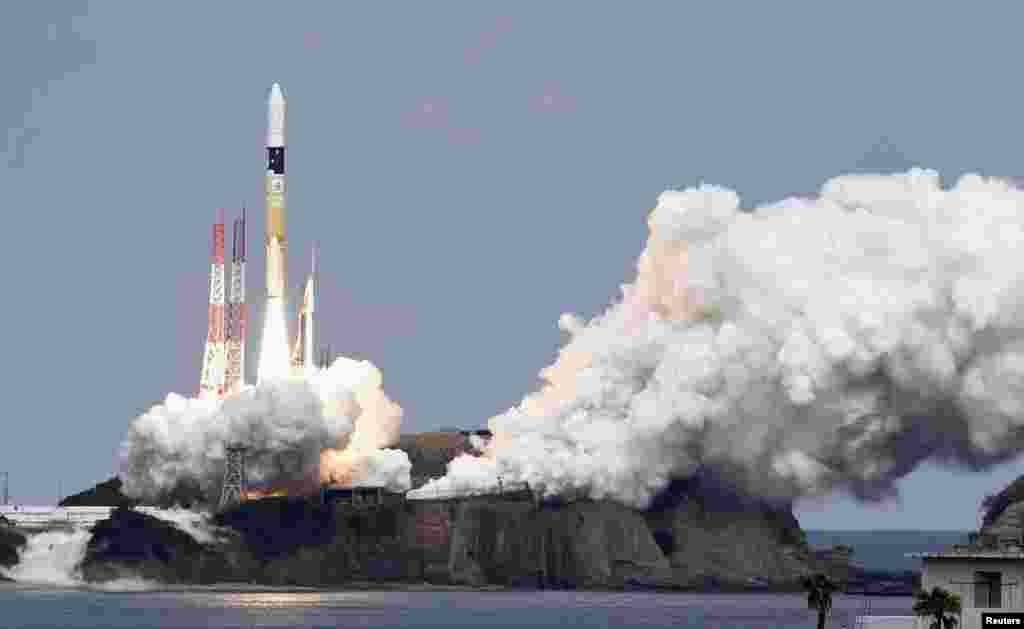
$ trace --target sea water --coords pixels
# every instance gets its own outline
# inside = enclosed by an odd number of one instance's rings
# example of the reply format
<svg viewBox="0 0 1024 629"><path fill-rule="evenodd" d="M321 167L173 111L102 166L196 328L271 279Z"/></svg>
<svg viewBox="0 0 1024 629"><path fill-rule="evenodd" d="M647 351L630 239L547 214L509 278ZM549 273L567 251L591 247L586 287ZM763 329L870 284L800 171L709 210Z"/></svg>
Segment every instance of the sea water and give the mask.
<svg viewBox="0 0 1024 629"><path fill-rule="evenodd" d="M89 534L83 531L54 531L30 536L27 546L21 550L21 563L5 572L17 583L0 583L0 629L62 628L71 629L285 628L358 627L485 627L489 629L520 627L579 627L792 628L815 627L815 612L808 609L803 594L712 594L653 592L499 591L412 590L408 591L318 591L239 586L173 587L128 578L101 586L84 585L76 567L84 555ZM912 600L904 597L864 597L835 595L831 627L853 627L856 615L903 616L911 614ZM881 534L873 543L884 543L887 537Z"/></svg>
<svg viewBox="0 0 1024 629"><path fill-rule="evenodd" d="M692 628L815 628L815 612L806 608L806 598L798 594L719 594L620 592L526 591L393 591L381 592L256 590L226 591L215 588L193 588L185 590L105 591L82 589L59 589L0 584L0 626L4 629L180 629L293 628L308 629L356 627L405 628L479 627L490 629L518 628L615 627ZM855 617L864 610L865 598L839 595L835 596L831 627L853 627ZM873 598L870 612L875 615L909 615L912 602L908 597Z"/></svg>

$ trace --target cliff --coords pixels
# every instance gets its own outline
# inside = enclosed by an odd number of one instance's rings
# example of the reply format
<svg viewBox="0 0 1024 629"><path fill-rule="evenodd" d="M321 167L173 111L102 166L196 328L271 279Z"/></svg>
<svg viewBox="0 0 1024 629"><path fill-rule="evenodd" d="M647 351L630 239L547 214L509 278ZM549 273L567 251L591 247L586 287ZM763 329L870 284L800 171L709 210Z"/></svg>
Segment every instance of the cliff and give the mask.
<svg viewBox="0 0 1024 629"><path fill-rule="evenodd" d="M217 544L202 545L168 524L128 509L119 509L96 527L83 566L86 579L101 581L128 574L175 583L226 581L309 586L385 581L484 586L615 588L632 587L679 587L707 589L757 587L794 588L802 574L830 567L811 553L789 505L755 498L715 480L715 473L707 471L693 478L673 483L646 512L605 501L539 502L528 492L440 501L409 501L392 494L381 504L368 507L340 502L321 504L316 498L288 497L249 501L217 516L216 523L227 532ZM411 456L414 486L443 473L450 459L473 448L468 433L442 432L401 436L398 446ZM97 501L120 506L131 502L120 493L120 481L114 480L66 500L67 504ZM197 489L182 485L160 501L208 501Z"/></svg>
<svg viewBox="0 0 1024 629"><path fill-rule="evenodd" d="M1024 476L1020 476L1000 492L985 497L982 502L982 507L985 512L983 518L983 525L979 532L979 541L983 543L997 541L1001 539L1014 539L1020 541L1024 531Z"/></svg>
<svg viewBox="0 0 1024 629"><path fill-rule="evenodd" d="M113 507L124 506L132 506L138 503L121 493L122 481L116 476L106 481L99 483L94 487L85 491L66 497L59 502L59 506L63 507L94 506L109 506Z"/></svg>
<svg viewBox="0 0 1024 629"><path fill-rule="evenodd" d="M271 498L245 503L216 517L223 531L216 543L203 545L170 524L124 507L113 512L110 519L96 525L81 570L86 581L105 581L131 575L171 583L249 582L273 585L334 586L357 582L429 583L472 586L496 585L537 588L742 587L753 577L775 584L789 583L815 567L801 549L781 543L787 534L769 520L747 514L743 520L696 513L692 507L647 514L611 502L582 501L565 504L538 504L529 493L512 494L447 501L406 501L397 496L373 507L327 504L300 498ZM667 547L663 528L652 528L651 521L671 530L672 547Z"/></svg>
<svg viewBox="0 0 1024 629"><path fill-rule="evenodd" d="M511 500L495 497L457 502L450 510L452 521L448 543L449 578L455 583L477 586L487 584L597 588L643 585L667 587L674 586L668 561L657 544L641 513L611 502L578 502L565 505L535 507L531 500Z"/></svg>
<svg viewBox="0 0 1024 629"><path fill-rule="evenodd" d="M110 518L95 524L81 567L83 578L88 581L99 582L128 577L137 577L167 583L189 584L240 581L248 581L251 567L246 550L229 537L221 540L215 545L202 545L191 536L169 523L128 508L118 508L112 512Z"/></svg>
<svg viewBox="0 0 1024 629"><path fill-rule="evenodd" d="M14 566L19 560L18 549L26 543L26 537L14 529L0 522L0 568ZM9 580L1 575L0 575L0 581Z"/></svg>
<svg viewBox="0 0 1024 629"><path fill-rule="evenodd" d="M645 516L655 538L669 560L674 582L700 588L745 584L763 587L796 588L801 576L811 571L830 570L813 556L806 544L804 535L788 503L775 503L746 494L707 475L672 482Z"/></svg>

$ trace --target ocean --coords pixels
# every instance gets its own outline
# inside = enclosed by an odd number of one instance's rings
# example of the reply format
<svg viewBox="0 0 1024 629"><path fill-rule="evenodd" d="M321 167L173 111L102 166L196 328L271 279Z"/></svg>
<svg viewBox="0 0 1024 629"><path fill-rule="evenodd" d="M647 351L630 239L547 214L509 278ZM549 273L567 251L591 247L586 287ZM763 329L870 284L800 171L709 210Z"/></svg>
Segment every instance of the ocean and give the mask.
<svg viewBox="0 0 1024 629"><path fill-rule="evenodd" d="M485 627L489 629L585 627L589 628L624 627L732 629L745 628L809 629L815 627L815 613L807 609L805 597L798 594L720 594L542 591L469 592L465 591L367 592L262 590L226 591L195 589L184 591L105 591L33 588L0 584L0 626L4 629L203 629L277 628L318 629L355 627L396 628ZM852 627L856 615L864 612L865 598L839 595L835 597L831 627ZM910 615L910 598L876 598L871 601L872 615Z"/></svg>
<svg viewBox="0 0 1024 629"><path fill-rule="evenodd" d="M826 548L841 544L845 544L853 549L852 560L869 570L892 571L921 570L921 561L917 559L907 558L906 553L937 551L955 544L967 543L969 531L915 531L907 530L885 531L828 531L806 530L808 543L814 548Z"/></svg>

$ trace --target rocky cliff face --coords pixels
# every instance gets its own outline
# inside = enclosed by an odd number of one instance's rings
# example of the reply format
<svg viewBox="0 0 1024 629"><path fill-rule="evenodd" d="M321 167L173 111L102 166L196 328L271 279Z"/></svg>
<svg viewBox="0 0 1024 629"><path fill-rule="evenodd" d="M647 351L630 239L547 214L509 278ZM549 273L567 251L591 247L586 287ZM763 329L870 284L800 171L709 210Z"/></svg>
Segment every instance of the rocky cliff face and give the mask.
<svg viewBox="0 0 1024 629"><path fill-rule="evenodd" d="M204 546L169 524L129 509L119 509L96 526L81 570L87 580L99 582L131 575L171 583L245 582L301 586L340 585L356 581L430 582L439 584L593 588L743 585L754 576L780 583L791 582L814 567L799 547L784 543L790 533L771 520L748 512L742 518L701 511L692 503L658 513L645 514L614 503L583 501L566 504L539 504L527 493L453 501L419 502L396 499L374 508L322 505L306 499L286 498L252 501L219 516L218 523L230 531L215 544Z"/></svg>
<svg viewBox="0 0 1024 629"><path fill-rule="evenodd" d="M495 498L461 502L455 508L450 540L449 569L452 582L470 585L499 584L582 587L618 587L637 582L666 586L672 585L669 563L655 541L641 514L617 504L606 502L579 502L563 506L536 508L531 501L512 501Z"/></svg>
<svg viewBox="0 0 1024 629"><path fill-rule="evenodd" d="M1024 476L1020 476L1000 492L985 497L982 502L982 507L985 511L983 518L983 525L979 532L980 542L997 542L1001 540L1010 539L1019 541L1024 533Z"/></svg>
<svg viewBox="0 0 1024 629"><path fill-rule="evenodd" d="M128 573L169 582L243 581L281 585L337 585L358 581L398 581L474 585L494 584L533 587L623 587L634 586L705 587L763 585L793 586L802 574L823 568L804 543L802 532L788 504L770 504L712 480L717 475L709 473L672 484L646 513L608 502L586 501L540 504L528 492L445 501L406 501L396 495L374 508L322 504L306 498L270 498L248 502L218 516L217 523L233 533L214 546L203 546L167 524L129 510L117 510L110 520L97 526L84 566L87 580L107 580ZM451 458L472 449L468 436L455 432L402 435L398 446L409 454L417 483L442 474ZM123 500L113 478L105 487L82 494L74 500ZM170 498L181 505L189 496L200 501L198 491L185 487Z"/></svg>
<svg viewBox="0 0 1024 629"><path fill-rule="evenodd" d="M15 565L19 560L18 550L27 542L25 536L0 522L0 567L9 567ZM0 581L7 579L0 574Z"/></svg>
<svg viewBox="0 0 1024 629"><path fill-rule="evenodd" d="M734 488L703 477L673 482L644 517L670 563L674 582L691 587L752 584L783 586L795 586L801 576L809 572L824 569L812 555L789 504L777 504L743 494Z"/></svg>
<svg viewBox="0 0 1024 629"><path fill-rule="evenodd" d="M122 494L121 490L123 483L117 476L106 481L99 483L94 487L83 492L66 497L59 502L59 506L64 507L89 506L109 506L113 507L126 506L132 506L138 502L133 500Z"/></svg>
<svg viewBox="0 0 1024 629"><path fill-rule="evenodd" d="M215 545L203 545L171 524L128 508L120 508L113 511L110 518L96 524L81 566L83 578L88 581L99 582L128 577L137 577L167 583L191 584L239 581L247 581L254 565L247 550L228 536Z"/></svg>

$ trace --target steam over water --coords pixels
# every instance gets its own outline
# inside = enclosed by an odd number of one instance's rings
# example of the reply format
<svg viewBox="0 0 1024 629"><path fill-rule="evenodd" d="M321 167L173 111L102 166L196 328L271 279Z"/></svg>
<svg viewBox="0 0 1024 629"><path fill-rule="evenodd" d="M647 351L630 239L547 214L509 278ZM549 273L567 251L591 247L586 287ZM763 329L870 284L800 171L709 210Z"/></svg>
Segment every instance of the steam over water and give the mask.
<svg viewBox="0 0 1024 629"><path fill-rule="evenodd" d="M712 185L662 193L648 220L650 235L638 261L636 281L623 287L621 299L589 322L567 313L559 322L570 337L555 363L542 371L543 387L489 422L495 436L485 459L458 458L445 476L423 491L469 491L496 487L499 479L525 482L552 495L578 491L643 507L672 477L686 477L701 469L717 469L763 495L787 498L842 489L868 500L891 495L895 481L926 459L979 468L1016 456L1024 442L1024 289L1019 268L1024 238L1024 194L1004 180L968 175L944 190L935 171L913 170L905 174L839 177L826 183L817 199L794 199L745 210L736 192Z"/></svg>
<svg viewBox="0 0 1024 629"><path fill-rule="evenodd" d="M91 532L83 529L71 532L65 531L44 532L29 536L26 546L20 550L20 562L4 572L5 576L20 582L65 586L73 586L81 583L78 566L84 557Z"/></svg>
<svg viewBox="0 0 1024 629"><path fill-rule="evenodd" d="M65 587L77 587L85 585L80 572L80 565L85 556L92 533L87 527L70 530L55 530L29 534L26 545L19 549L19 563L7 569L0 568L0 574L23 584ZM202 512L180 509L159 509L148 507L141 509L148 515L169 522L202 544L216 543L218 529L211 523L208 515ZM117 591L156 588L156 583L126 575L125 578L90 586Z"/></svg>

